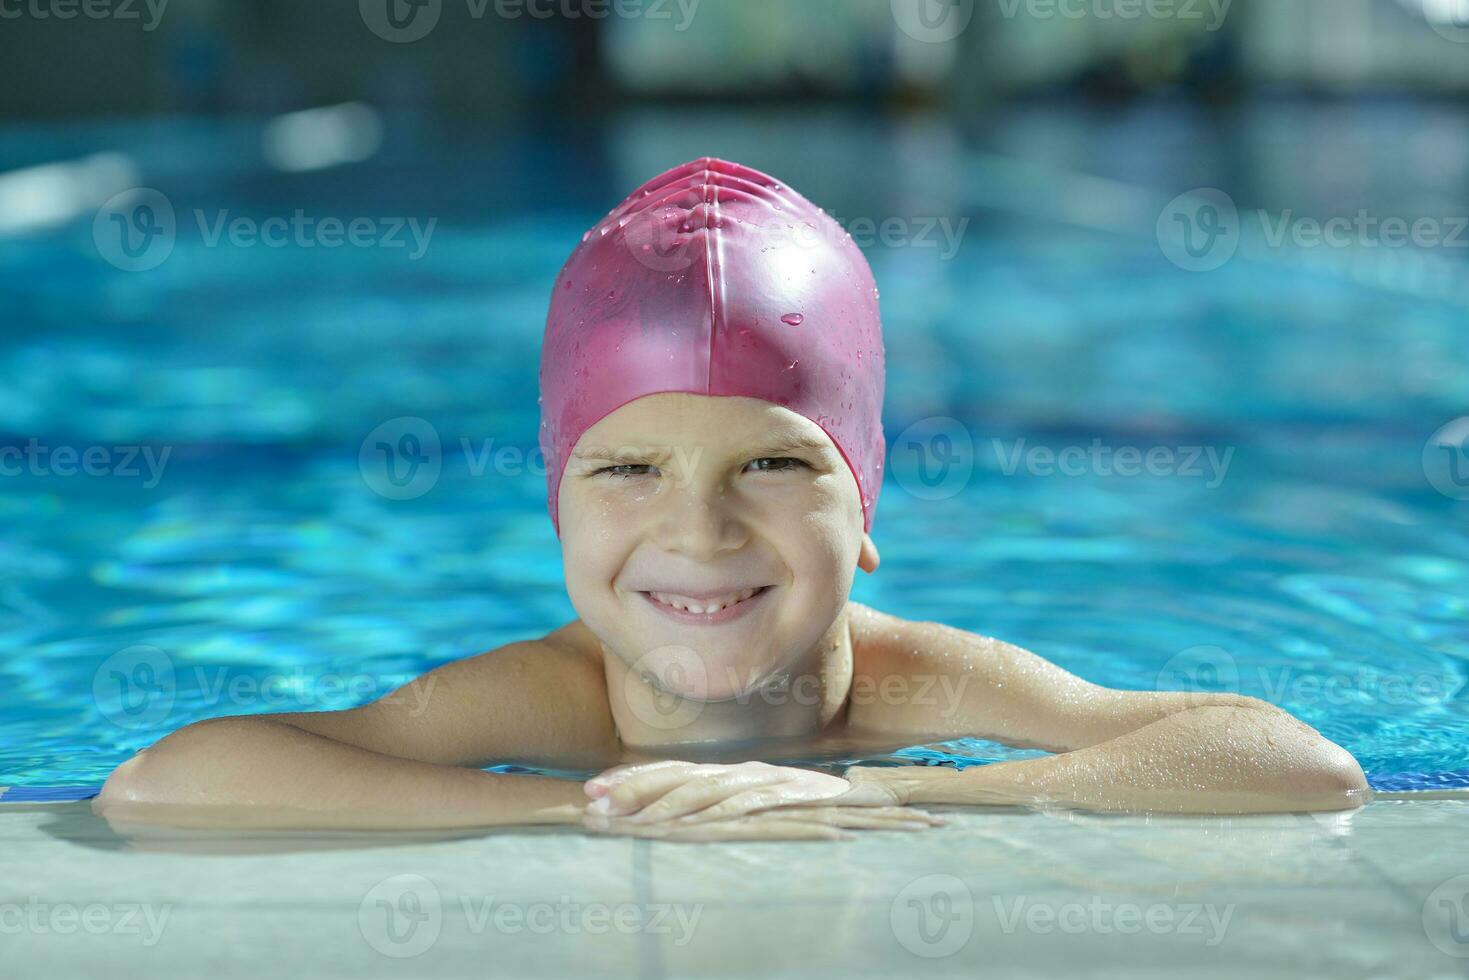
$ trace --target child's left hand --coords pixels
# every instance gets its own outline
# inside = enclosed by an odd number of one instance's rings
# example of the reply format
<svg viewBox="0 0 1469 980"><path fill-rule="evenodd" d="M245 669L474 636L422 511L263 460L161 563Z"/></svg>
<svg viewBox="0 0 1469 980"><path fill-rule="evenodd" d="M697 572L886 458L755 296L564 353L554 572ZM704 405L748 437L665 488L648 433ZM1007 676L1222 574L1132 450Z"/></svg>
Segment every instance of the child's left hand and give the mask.
<svg viewBox="0 0 1469 980"><path fill-rule="evenodd" d="M844 778L803 769L752 762L730 765L697 764L679 761L659 761L612 768L584 784L591 801L585 813L593 817L615 817L634 825L673 822L683 825L734 818L775 808L826 805L884 807L901 802L880 783L855 785ZM912 810L914 821L934 820L920 811Z"/></svg>

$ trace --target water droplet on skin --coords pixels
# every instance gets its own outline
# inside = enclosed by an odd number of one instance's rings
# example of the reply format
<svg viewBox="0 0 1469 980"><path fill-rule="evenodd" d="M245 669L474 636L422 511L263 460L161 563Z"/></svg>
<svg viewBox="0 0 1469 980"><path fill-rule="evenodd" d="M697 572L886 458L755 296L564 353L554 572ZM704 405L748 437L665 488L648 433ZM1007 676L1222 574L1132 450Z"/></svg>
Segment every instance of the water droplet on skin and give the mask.
<svg viewBox="0 0 1469 980"><path fill-rule="evenodd" d="M799 313L790 313L781 317L782 322L791 326L800 326L804 321L804 316Z"/></svg>

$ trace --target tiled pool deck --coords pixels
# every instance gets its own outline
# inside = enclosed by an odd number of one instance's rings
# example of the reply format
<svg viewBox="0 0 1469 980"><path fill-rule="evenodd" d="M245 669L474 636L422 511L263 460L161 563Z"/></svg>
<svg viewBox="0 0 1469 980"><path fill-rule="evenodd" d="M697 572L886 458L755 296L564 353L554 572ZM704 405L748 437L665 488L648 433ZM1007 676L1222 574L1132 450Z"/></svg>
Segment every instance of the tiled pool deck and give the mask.
<svg viewBox="0 0 1469 980"><path fill-rule="evenodd" d="M137 840L120 839L81 802L0 804L0 961L8 978L159 980L171 977L440 977L910 977L1216 977L1445 978L1469 975L1469 799L1381 799L1350 813L1191 818L994 810L953 812L948 826L919 835L872 834L837 843L694 845L597 838L563 830L499 832L444 841L370 836Z"/></svg>

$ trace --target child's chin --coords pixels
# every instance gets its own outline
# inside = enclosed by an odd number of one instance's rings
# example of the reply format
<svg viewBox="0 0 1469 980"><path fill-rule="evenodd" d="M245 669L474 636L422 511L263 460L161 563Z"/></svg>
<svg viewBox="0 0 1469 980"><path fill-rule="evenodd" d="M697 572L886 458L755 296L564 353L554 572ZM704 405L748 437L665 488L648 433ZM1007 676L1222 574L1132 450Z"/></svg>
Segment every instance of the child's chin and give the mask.
<svg viewBox="0 0 1469 980"><path fill-rule="evenodd" d="M718 701L751 698L768 682L782 660L775 657L752 660L747 649L728 657L711 656L706 663L707 670L703 694L688 696L708 701Z"/></svg>
<svg viewBox="0 0 1469 980"><path fill-rule="evenodd" d="M778 657L765 655L764 650L754 658L748 644L733 644L734 649L725 650L714 644L709 645L672 642L652 648L635 657L624 659L634 674L667 694L698 701L725 701L749 696L768 680L781 661Z"/></svg>

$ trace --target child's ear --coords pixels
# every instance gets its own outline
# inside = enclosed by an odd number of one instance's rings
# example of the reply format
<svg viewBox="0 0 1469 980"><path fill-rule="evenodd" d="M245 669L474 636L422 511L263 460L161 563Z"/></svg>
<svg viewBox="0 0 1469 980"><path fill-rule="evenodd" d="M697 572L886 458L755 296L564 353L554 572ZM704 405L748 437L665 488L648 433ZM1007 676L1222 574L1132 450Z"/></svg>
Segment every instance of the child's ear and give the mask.
<svg viewBox="0 0 1469 980"><path fill-rule="evenodd" d="M861 548L859 552L858 567L869 574L876 571L880 563L880 556L876 546L869 535L864 534Z"/></svg>

